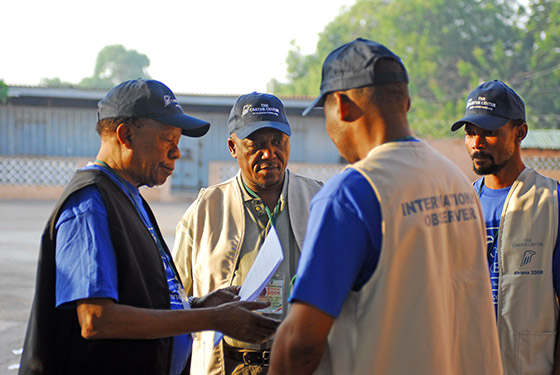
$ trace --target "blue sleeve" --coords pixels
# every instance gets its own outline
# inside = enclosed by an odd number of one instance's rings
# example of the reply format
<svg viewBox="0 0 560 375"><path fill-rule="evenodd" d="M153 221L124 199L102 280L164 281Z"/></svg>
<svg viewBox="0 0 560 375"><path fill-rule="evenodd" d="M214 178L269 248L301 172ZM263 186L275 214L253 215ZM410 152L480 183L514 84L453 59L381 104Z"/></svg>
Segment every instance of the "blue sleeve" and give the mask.
<svg viewBox="0 0 560 375"><path fill-rule="evenodd" d="M351 290L357 291L370 279L376 268L382 243L381 218L381 211L378 200L369 182L358 172L352 169L347 169L342 173L330 179L312 201L307 230L297 273L297 278L290 300L304 302L313 306L334 317L338 316L348 295Z"/></svg>
<svg viewBox="0 0 560 375"><path fill-rule="evenodd" d="M559 221L559 226L557 239L553 257L553 278L555 293L558 298L560 295L560 218ZM557 186L558 197L559 203L560 208L560 186Z"/></svg>
<svg viewBox="0 0 560 375"><path fill-rule="evenodd" d="M98 189L94 185L80 190L70 196L64 205L56 225L56 307L74 307L73 302L81 299L94 298L110 298L118 302L116 258L110 236L106 210Z"/></svg>

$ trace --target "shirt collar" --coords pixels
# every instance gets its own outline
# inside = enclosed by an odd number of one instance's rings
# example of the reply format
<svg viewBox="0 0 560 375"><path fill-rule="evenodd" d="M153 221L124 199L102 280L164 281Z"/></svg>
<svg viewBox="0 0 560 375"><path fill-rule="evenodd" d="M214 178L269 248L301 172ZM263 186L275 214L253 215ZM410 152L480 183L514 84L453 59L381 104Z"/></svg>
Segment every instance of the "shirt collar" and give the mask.
<svg viewBox="0 0 560 375"><path fill-rule="evenodd" d="M242 179L240 171L236 177L236 182L241 192L243 202L247 202L256 199L244 188ZM285 202L287 201L287 195L289 179L289 173L286 168L284 176L284 179L281 192L279 199Z"/></svg>

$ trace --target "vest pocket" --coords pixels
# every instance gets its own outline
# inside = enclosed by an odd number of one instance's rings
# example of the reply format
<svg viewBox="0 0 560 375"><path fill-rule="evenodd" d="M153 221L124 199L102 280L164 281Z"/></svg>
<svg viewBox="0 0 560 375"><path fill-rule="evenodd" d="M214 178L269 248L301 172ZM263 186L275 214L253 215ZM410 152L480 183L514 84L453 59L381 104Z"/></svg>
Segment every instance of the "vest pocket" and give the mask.
<svg viewBox="0 0 560 375"><path fill-rule="evenodd" d="M554 352L556 336L556 332L536 332L522 331L519 333L518 360L520 374L543 375L547 375L551 373L553 369L554 359Z"/></svg>

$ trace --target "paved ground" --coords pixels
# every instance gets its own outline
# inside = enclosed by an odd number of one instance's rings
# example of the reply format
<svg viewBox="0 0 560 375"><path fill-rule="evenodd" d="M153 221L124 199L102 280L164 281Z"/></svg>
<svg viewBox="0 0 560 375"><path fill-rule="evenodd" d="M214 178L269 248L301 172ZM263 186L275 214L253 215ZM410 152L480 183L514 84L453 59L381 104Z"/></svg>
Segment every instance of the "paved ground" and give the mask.
<svg viewBox="0 0 560 375"><path fill-rule="evenodd" d="M20 358L20 353L34 291L36 267L40 238L47 219L55 203L54 201L26 201L0 200L0 370L0 374L16 374ZM168 246L172 246L176 224L190 202L188 200L183 203L150 203L155 214Z"/></svg>

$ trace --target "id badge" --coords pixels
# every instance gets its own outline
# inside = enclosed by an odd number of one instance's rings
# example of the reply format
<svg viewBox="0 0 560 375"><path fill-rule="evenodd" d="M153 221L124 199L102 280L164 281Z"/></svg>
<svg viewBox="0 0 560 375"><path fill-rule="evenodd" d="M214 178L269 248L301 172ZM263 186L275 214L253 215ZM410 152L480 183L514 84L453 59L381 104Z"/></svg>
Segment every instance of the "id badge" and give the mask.
<svg viewBox="0 0 560 375"><path fill-rule="evenodd" d="M267 284L262 292L256 300L262 302L266 301L270 302L270 306L264 309L258 311L269 314L276 314L281 315L283 312L283 302L284 280L284 275L276 274L270 280Z"/></svg>

